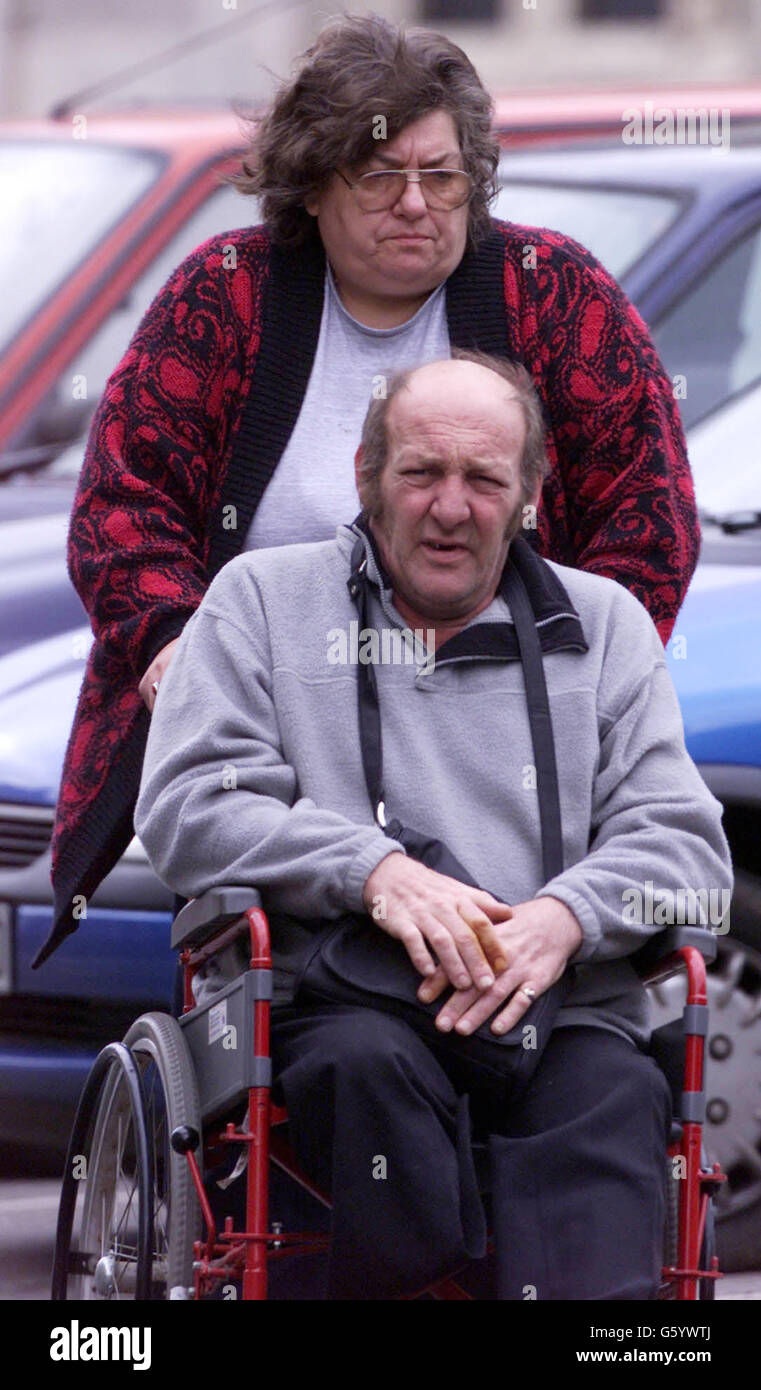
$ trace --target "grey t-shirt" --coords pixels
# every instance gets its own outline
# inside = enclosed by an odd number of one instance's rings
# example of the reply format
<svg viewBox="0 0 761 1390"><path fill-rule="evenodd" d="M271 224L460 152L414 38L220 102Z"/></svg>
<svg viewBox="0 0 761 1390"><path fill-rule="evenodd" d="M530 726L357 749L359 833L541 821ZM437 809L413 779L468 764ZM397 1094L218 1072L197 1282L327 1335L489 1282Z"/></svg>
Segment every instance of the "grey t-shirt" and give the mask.
<svg viewBox="0 0 761 1390"><path fill-rule="evenodd" d="M350 521L360 509L354 481L354 456L359 443L362 424L371 398L383 390L381 379L397 371L450 356L444 284L438 287L409 321L391 329L373 329L358 322L343 306L328 266L319 339L312 370L296 426L257 509L242 549L247 550L334 538L337 525Z"/></svg>

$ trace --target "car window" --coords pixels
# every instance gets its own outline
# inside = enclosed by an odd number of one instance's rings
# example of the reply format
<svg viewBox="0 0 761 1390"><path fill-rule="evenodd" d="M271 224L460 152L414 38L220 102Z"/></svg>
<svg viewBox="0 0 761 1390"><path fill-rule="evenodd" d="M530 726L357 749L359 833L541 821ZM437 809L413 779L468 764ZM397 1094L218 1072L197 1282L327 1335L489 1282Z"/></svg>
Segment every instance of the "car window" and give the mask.
<svg viewBox="0 0 761 1390"><path fill-rule="evenodd" d="M56 434L45 421L66 421L68 411L77 429L72 430L78 442L58 453L53 461L35 475L41 479L59 476L77 476L82 462L87 427L109 377L123 355L143 315L172 272L189 253L212 235L260 221L258 200L242 195L229 185L223 185L214 191L180 227L131 287L127 295L111 312L61 375L38 417L38 440L43 433L67 443L64 430ZM71 409L74 377L86 383L88 410L78 415Z"/></svg>
<svg viewBox="0 0 761 1390"><path fill-rule="evenodd" d="M97 245L108 229L117 223L157 178L164 161L160 154L75 141L5 141L0 144L0 294L2 317L0 324L0 351L6 347L34 312Z"/></svg>
<svg viewBox="0 0 761 1390"><path fill-rule="evenodd" d="M663 233L678 215L680 204L676 197L667 193L621 189L602 189L591 186L553 184L520 180L504 177L491 212L498 218L529 226L544 227L563 232L587 247L616 278L620 278Z"/></svg>
<svg viewBox="0 0 761 1390"><path fill-rule="evenodd" d="M759 464L759 441L761 437L761 386L756 386L712 414L689 431L688 446L698 504L702 511L718 516L745 511L761 511L761 468Z"/></svg>
<svg viewBox="0 0 761 1390"><path fill-rule="evenodd" d="M651 331L669 376L683 376L680 402L684 423L688 427L761 377L761 227L755 227L722 253L688 293L660 318Z"/></svg>

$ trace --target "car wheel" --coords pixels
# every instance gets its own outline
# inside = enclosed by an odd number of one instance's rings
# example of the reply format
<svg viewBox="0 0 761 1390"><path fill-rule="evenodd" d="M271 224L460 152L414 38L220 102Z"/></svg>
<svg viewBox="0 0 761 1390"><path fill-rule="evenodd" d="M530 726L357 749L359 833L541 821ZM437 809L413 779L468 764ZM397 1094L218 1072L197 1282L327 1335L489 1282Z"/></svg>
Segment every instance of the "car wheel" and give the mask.
<svg viewBox="0 0 761 1390"><path fill-rule="evenodd" d="M758 1268L761 1254L761 879L738 870L730 912L730 932L717 938L717 958L708 969L707 990L710 1018L705 1075L706 1113L703 1142L710 1162L718 1161L728 1181L718 1187L715 1206L717 1250L722 1271ZM670 1020L683 1005L686 987L683 975L651 988L654 1028Z"/></svg>

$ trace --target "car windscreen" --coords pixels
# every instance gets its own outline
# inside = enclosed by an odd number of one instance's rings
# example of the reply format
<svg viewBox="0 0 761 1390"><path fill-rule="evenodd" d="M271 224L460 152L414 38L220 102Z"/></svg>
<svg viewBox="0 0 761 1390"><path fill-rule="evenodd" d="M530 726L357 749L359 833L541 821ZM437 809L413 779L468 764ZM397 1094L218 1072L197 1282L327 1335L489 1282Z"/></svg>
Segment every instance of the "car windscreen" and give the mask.
<svg viewBox="0 0 761 1390"><path fill-rule="evenodd" d="M594 185L570 184L512 177L502 168L499 193L491 210L495 217L522 225L552 229L569 235L591 251L615 278L620 278L666 230L679 214L680 202L677 196L666 192Z"/></svg>
<svg viewBox="0 0 761 1390"><path fill-rule="evenodd" d="M71 142L53 141L6 140L0 143L0 352L51 294L97 245L106 231L124 216L156 179L165 160L160 153L92 143L72 138Z"/></svg>
<svg viewBox="0 0 761 1390"><path fill-rule="evenodd" d="M688 432L688 447L698 504L702 511L719 517L746 512L761 512L761 472L758 461L758 441L761 436L761 386L757 385L710 414Z"/></svg>
<svg viewBox="0 0 761 1390"><path fill-rule="evenodd" d="M260 222L260 207L257 198L241 195L234 187L223 185L214 189L172 234L118 302L106 314L88 340L77 348L76 371L87 383L87 402L72 402L72 371L67 364L35 416L34 431L27 434L21 449L0 454L0 486L5 494L0 499L0 514L9 505L6 479L16 466L12 481L23 488L38 482L44 486L54 479L75 480L81 469L89 423L105 384L126 350L140 320L175 268L196 248L213 235ZM28 458L27 466L36 470L28 473L23 465L25 451ZM60 441L51 447L50 439Z"/></svg>

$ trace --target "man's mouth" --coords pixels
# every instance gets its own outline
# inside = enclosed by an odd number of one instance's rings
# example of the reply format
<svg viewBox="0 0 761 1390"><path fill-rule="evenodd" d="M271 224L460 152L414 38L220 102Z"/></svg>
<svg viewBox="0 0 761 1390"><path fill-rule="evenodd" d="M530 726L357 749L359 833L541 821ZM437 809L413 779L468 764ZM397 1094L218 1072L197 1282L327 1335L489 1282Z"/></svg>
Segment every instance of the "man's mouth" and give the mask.
<svg viewBox="0 0 761 1390"><path fill-rule="evenodd" d="M421 543L426 549L443 554L455 554L466 553L467 547L461 543L453 543L425 540Z"/></svg>

